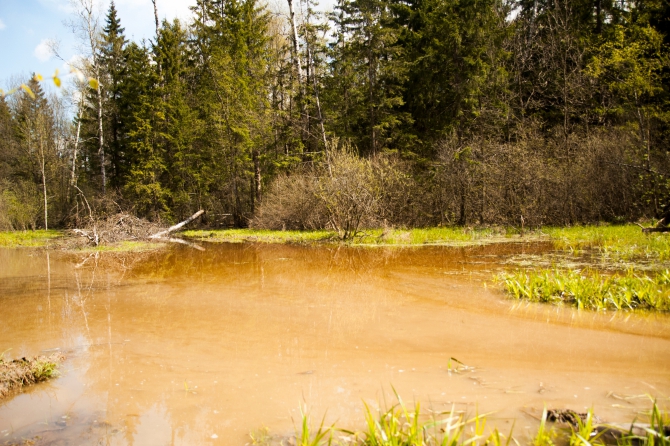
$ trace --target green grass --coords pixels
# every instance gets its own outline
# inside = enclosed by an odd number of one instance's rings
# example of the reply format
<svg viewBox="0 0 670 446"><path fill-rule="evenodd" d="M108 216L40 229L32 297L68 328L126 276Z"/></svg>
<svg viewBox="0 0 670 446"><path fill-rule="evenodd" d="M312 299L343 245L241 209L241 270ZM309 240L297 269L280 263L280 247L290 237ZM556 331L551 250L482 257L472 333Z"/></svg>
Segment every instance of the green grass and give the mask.
<svg viewBox="0 0 670 446"><path fill-rule="evenodd" d="M514 422L507 436L494 427L487 429L487 414L470 416L452 407L450 411L440 412L431 411L430 415L423 414L418 403L409 408L396 393L397 403L386 409L374 410L364 403L365 428L361 431L352 431L333 426L325 427L323 419L318 429L310 429L310 415L301 407L302 422L296 429L295 438L288 439L288 444L303 446L322 446L336 444L355 446L462 446L473 445L508 446L522 444L513 436ZM663 434L670 420L667 412L660 409L654 400L651 410L643 417L649 419L649 424L639 424L636 419L629 425L597 425L593 410L589 410L584 421L579 419L576 426L556 425L547 421L547 408L545 407L536 433L529 438L528 444L535 446L552 446L557 444L575 446L603 445L606 432L612 430L619 446L670 446L670 438ZM250 434L254 446L277 444L265 428ZM278 444L285 444L283 438Z"/></svg>
<svg viewBox="0 0 670 446"><path fill-rule="evenodd" d="M368 229L359 231L358 235L345 243L356 246L381 245L379 246L438 245L457 246L512 241L509 231L503 228L437 227L435 228L395 229ZM192 230L181 232L183 236L202 241L239 243L246 242L275 243L308 243L323 242L336 243L340 241L336 232L323 230L309 231L285 231L242 229L229 229L227 230Z"/></svg>
<svg viewBox="0 0 670 446"><path fill-rule="evenodd" d="M238 243L249 242L272 243L308 243L326 241L333 241L337 240L337 233L333 231L320 230L312 231L280 231L248 229L230 229L226 230L190 230L179 233L188 238L202 241Z"/></svg>
<svg viewBox="0 0 670 446"><path fill-rule="evenodd" d="M0 247L16 248L17 247L42 247L47 246L50 242L63 237L62 231L52 230L37 230L33 231L6 231L0 232Z"/></svg>
<svg viewBox="0 0 670 446"><path fill-rule="evenodd" d="M403 245L432 245L459 246L514 241L507 230L503 228L481 228L459 227L434 227L432 228L394 229L379 229L363 230L354 240L353 244L362 245Z"/></svg>
<svg viewBox="0 0 670 446"><path fill-rule="evenodd" d="M549 236L557 249L574 252L579 252L587 250L593 250L603 259L615 261L644 260L670 261L670 234L665 233L654 233L646 234L642 232L640 227L633 225L621 225L619 226L580 226L561 228L544 227L541 231Z"/></svg>
<svg viewBox="0 0 670 446"><path fill-rule="evenodd" d="M499 278L509 295L517 299L526 299L532 301L558 304L563 303L575 306L581 309L602 310L626 310L641 309L665 312L670 311L670 271L666 270L651 276L638 275L630 270L624 274L604 275L596 271L590 270L580 270L554 270L520 271L502 274Z"/></svg>

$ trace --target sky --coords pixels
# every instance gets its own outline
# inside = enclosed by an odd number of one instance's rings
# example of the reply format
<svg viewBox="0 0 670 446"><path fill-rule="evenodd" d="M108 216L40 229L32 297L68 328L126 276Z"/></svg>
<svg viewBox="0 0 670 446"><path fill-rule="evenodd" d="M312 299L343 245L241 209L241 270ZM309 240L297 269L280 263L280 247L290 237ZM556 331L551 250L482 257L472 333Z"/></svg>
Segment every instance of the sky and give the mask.
<svg viewBox="0 0 670 446"><path fill-rule="evenodd" d="M18 78L27 80L34 71L45 77L52 76L57 68L62 75L69 72L69 67L65 62L72 60L82 53L82 44L67 24L76 19L73 5L79 0L0 0L0 88L6 91L15 84L14 80ZM114 0L127 39L139 42L153 38L155 33L155 24L152 0ZM196 0L157 0L159 19L172 21L175 17L188 22L191 16L190 6L195 4ZM111 0L96 0L101 28ZM284 9L285 0L267 0L272 10ZM60 59L49 50L48 41L58 41ZM330 9L335 2L334 0L321 0L321 10Z"/></svg>
<svg viewBox="0 0 670 446"><path fill-rule="evenodd" d="M13 78L19 77L28 78L34 71L46 77L52 76L57 68L63 74L69 72L68 65L53 55L46 43L50 40L59 41L59 54L66 62L80 53L81 44L67 23L75 19L70 0L0 0L0 88L7 90ZM155 25L152 0L114 0L127 39L139 42L143 39L151 39L155 33ZM195 0L157 0L159 19L171 20L176 17L187 20L190 16L189 6L195 4ZM102 27L109 4L109 0L98 0L100 18Z"/></svg>

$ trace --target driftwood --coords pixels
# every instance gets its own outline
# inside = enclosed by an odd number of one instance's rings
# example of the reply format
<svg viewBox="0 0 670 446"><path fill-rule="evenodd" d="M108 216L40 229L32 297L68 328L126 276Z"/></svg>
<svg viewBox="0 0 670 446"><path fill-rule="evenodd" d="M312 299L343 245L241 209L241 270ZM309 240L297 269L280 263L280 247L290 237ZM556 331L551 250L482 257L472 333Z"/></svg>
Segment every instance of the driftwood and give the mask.
<svg viewBox="0 0 670 446"><path fill-rule="evenodd" d="M645 227L641 225L638 223L636 223L642 230L643 233L661 233L670 232L670 227L666 226Z"/></svg>
<svg viewBox="0 0 670 446"><path fill-rule="evenodd" d="M177 224L172 226L166 230L156 233L149 237L152 239L163 238L169 234L183 227L191 222L203 214L205 210L200 210L187 219Z"/></svg>

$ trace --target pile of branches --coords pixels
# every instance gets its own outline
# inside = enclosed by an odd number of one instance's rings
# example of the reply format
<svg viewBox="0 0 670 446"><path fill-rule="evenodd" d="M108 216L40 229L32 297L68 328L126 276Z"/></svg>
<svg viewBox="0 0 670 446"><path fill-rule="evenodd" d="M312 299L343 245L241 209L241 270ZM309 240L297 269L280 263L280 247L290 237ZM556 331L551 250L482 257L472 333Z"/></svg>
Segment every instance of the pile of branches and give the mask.
<svg viewBox="0 0 670 446"><path fill-rule="evenodd" d="M119 213L102 220L94 218L91 214L87 224L82 228L71 229L71 235L76 236L75 240L84 240L85 244L96 246L115 243L123 241L165 241L182 243L182 239L177 239L170 237L171 233L181 228L197 218L205 212L200 210L184 221L168 228L141 218L136 217L126 213Z"/></svg>
<svg viewBox="0 0 670 446"><path fill-rule="evenodd" d="M145 240L164 229L161 225L124 213L118 213L118 214L110 216L103 220L99 220L91 218L84 227L71 230L72 235L79 236L89 244L96 246L103 244L117 243L121 241L136 240Z"/></svg>
<svg viewBox="0 0 670 446"><path fill-rule="evenodd" d="M10 394L12 391L17 390L24 386L47 380L58 375L57 366L66 358L60 353L54 353L48 356L38 356L30 358L23 358L7 361L2 357L0 357L0 399Z"/></svg>

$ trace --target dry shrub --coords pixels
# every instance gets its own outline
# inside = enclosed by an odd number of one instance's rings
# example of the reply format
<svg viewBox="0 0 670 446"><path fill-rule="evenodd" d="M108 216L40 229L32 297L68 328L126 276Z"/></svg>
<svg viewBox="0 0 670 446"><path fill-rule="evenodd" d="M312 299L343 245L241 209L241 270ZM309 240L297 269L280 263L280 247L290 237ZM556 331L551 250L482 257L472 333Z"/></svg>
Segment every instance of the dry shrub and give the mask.
<svg viewBox="0 0 670 446"><path fill-rule="evenodd" d="M304 165L289 174L280 174L272 183L269 190L265 195L260 205L256 215L251 222L251 226L255 228L281 230L311 230L324 228L327 224L326 211L324 205L317 196L317 189L319 169L311 165Z"/></svg>
<svg viewBox="0 0 670 446"><path fill-rule="evenodd" d="M476 138L460 142L455 138L447 138L439 147L440 163L436 170L435 204L442 210L442 222L463 225L474 223L485 224L533 225L552 224L560 225L607 220L638 218L645 211L635 204L642 202L645 186L639 183L639 172L629 170L624 165L640 165L639 145L634 134L623 130L606 130L585 135L573 134L566 138L559 134L551 137L544 136L531 128L511 142L502 142Z"/></svg>
<svg viewBox="0 0 670 446"><path fill-rule="evenodd" d="M347 145L337 148L331 148L329 163L324 163L304 166L288 174L281 175L275 179L260 205L257 214L252 221L252 227L268 229L334 229L344 240L353 237L361 228L379 225L384 223L399 224L406 218L407 200L412 189L412 180L398 159L392 156L382 155L372 159L361 158Z"/></svg>
<svg viewBox="0 0 670 446"><path fill-rule="evenodd" d="M27 385L46 380L57 375L57 366L65 359L63 355L59 353L55 353L49 356L38 356L30 358L23 358L10 361L5 360L4 357L0 357L0 398L7 396L13 391Z"/></svg>

